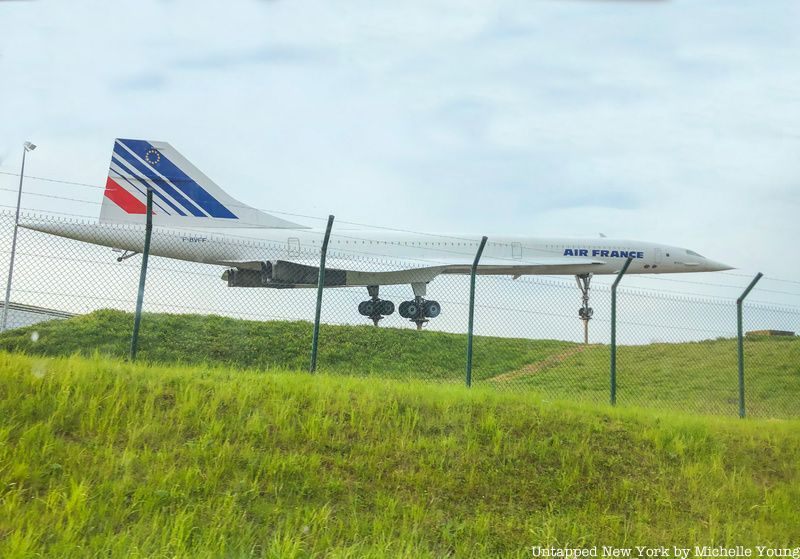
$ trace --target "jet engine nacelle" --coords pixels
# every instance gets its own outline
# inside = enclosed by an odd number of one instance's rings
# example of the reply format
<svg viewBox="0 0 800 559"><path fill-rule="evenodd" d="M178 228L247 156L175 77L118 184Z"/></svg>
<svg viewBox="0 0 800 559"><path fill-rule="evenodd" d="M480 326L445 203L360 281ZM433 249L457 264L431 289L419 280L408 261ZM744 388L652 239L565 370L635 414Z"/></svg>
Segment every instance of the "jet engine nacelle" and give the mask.
<svg viewBox="0 0 800 559"><path fill-rule="evenodd" d="M228 287L292 288L297 287L313 287L317 286L319 268L315 266L309 266L281 260L261 262L260 270L233 268L226 270L222 275L222 279L228 282ZM346 272L342 270L326 269L325 286L340 286L346 284Z"/></svg>
<svg viewBox="0 0 800 559"><path fill-rule="evenodd" d="M261 262L261 270L233 268L226 270L222 275L222 279L227 281L228 287L278 287L273 284L273 262Z"/></svg>

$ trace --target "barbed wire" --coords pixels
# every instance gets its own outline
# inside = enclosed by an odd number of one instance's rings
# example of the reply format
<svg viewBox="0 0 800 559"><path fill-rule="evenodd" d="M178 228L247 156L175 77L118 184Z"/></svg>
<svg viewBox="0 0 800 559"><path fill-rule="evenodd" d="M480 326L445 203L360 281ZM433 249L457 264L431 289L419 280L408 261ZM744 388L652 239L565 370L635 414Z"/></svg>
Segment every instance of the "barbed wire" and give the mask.
<svg viewBox="0 0 800 559"><path fill-rule="evenodd" d="M88 187L96 189L104 189L105 187L92 184L72 181L27 175L25 175L25 179L29 179L70 185L77 186ZM18 177L21 175L18 173L0 171L0 174L13 176Z"/></svg>
<svg viewBox="0 0 800 559"><path fill-rule="evenodd" d="M24 206L20 206L20 211L32 212L36 212L44 214L62 215L71 218L82 218L95 221L95 223L98 219L97 216L90 216L83 214L78 214L71 212L61 212L54 210L45 210L36 208L32 208ZM17 206L8 205L4 204L0 204L0 208L6 208L12 210L16 210Z"/></svg>
<svg viewBox="0 0 800 559"><path fill-rule="evenodd" d="M25 196L35 196L47 198L52 199L57 199L61 200L101 206L101 202L92 201L73 198L49 194L41 193L30 191L24 191ZM19 191L16 189L6 188L4 187L0 187L0 191L4 191L9 192L16 193Z"/></svg>
<svg viewBox="0 0 800 559"><path fill-rule="evenodd" d="M764 280L800 285L800 281L794 280L784 279L772 277L765 277ZM740 274L731 272L727 272L723 271L718 273L725 275L752 279L755 274L747 275L749 274Z"/></svg>

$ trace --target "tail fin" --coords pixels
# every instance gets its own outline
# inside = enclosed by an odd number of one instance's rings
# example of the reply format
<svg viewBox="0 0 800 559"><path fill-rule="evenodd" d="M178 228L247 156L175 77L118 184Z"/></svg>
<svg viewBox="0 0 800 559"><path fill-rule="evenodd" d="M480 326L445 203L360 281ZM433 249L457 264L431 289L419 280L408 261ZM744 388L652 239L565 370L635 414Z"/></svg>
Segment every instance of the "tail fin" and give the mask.
<svg viewBox="0 0 800 559"><path fill-rule="evenodd" d="M242 203L230 196L166 142L162 142L128 139L116 139L112 155L100 216L100 222L143 223L146 210L146 194L148 186L153 188L153 224L180 227L245 227L302 229L304 226L272 216Z"/></svg>

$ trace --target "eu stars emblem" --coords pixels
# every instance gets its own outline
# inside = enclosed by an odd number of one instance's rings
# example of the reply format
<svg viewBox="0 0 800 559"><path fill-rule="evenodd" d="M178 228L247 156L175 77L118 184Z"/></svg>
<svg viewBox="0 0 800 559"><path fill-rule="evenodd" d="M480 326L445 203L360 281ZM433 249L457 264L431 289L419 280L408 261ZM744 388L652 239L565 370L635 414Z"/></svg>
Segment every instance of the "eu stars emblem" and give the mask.
<svg viewBox="0 0 800 559"><path fill-rule="evenodd" d="M152 166L156 165L160 162L161 156L159 151L155 148L151 148L151 149L147 151L144 158L146 162Z"/></svg>

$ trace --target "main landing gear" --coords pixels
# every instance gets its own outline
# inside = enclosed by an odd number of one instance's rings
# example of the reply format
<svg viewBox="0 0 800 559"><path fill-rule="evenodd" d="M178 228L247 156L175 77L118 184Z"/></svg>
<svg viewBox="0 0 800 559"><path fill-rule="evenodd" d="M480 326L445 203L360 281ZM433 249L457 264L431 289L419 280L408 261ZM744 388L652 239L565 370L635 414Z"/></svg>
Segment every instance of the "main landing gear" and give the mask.
<svg viewBox="0 0 800 559"><path fill-rule="evenodd" d="M426 300L421 297L417 296L412 300L402 302L399 307L399 313L403 318L407 318L412 322L416 323L417 329L421 329L423 325L429 321L428 319L437 317L441 313L441 308L437 301Z"/></svg>
<svg viewBox="0 0 800 559"><path fill-rule="evenodd" d="M404 318L408 319L416 324L418 330L422 329L423 325L427 323L431 319L437 317L441 311L441 307L438 302L424 299L427 284L423 283L413 283L412 288L415 296L413 300L405 301L399 305L399 314Z"/></svg>
<svg viewBox="0 0 800 559"><path fill-rule="evenodd" d="M395 310L395 306L393 302L388 300L381 300L378 295L379 291L379 286L367 286L368 292L371 298L370 300L361 302L358 307L360 315L368 317L373 320L374 325L378 326L379 321L386 316L393 314Z"/></svg>
<svg viewBox="0 0 800 559"><path fill-rule="evenodd" d="M437 317L441 312L441 307L437 301L425 300L426 288L426 283L413 283L412 287L414 294L414 299L400 303L398 311L401 317L405 318L416 324L418 331L431 319ZM379 286L367 286L371 300L360 302L358 309L360 314L371 319L376 327L385 316L393 314L395 307L391 301L379 299Z"/></svg>
<svg viewBox="0 0 800 559"><path fill-rule="evenodd" d="M584 324L584 343L588 345L588 324L593 314L593 309L589 305L589 292L592 275L591 273L575 275L578 286L582 293L582 305L578 312L580 318Z"/></svg>

